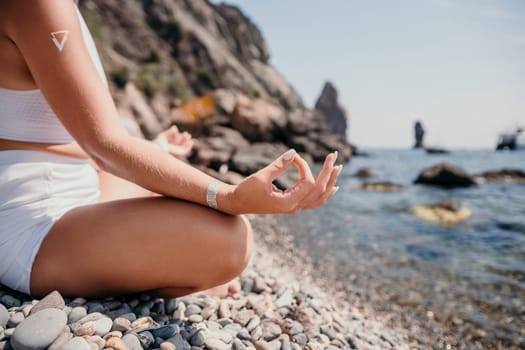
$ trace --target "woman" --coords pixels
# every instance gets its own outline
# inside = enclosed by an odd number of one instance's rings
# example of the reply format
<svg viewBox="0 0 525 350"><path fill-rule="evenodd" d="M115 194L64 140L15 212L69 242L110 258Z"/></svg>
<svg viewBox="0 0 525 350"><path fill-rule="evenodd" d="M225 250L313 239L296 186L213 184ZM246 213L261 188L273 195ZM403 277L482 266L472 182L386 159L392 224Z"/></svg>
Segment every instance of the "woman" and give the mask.
<svg viewBox="0 0 525 350"><path fill-rule="evenodd" d="M304 159L291 150L236 186L221 183L165 152L154 143L129 136L120 123L114 104L108 91L100 62L91 38L73 0L4 0L0 4L0 176L0 282L12 288L39 296L56 289L65 295L102 296L144 291L167 297L178 296L207 289L230 281L243 270L249 258L251 247L251 228L243 213L292 213L315 208L327 202L338 191L335 185L341 166L334 166L336 153L329 154L319 175L315 179ZM272 181L287 171L293 165L299 169L300 179L292 189L282 192L272 186ZM115 186L106 186L119 181L140 186L142 197L125 192L115 193ZM88 159L101 169L98 176ZM148 190L161 196L146 196Z"/></svg>

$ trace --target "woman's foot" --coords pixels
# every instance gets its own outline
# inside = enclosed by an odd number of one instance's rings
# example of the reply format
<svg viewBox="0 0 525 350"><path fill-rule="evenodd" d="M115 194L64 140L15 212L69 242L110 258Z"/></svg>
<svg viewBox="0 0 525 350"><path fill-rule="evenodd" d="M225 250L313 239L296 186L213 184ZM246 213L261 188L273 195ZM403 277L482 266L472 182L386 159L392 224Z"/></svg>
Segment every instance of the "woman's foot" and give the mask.
<svg viewBox="0 0 525 350"><path fill-rule="evenodd" d="M208 296L217 296L221 298L231 298L235 299L240 291L241 289L241 284L238 277L226 283L206 290L199 292Z"/></svg>

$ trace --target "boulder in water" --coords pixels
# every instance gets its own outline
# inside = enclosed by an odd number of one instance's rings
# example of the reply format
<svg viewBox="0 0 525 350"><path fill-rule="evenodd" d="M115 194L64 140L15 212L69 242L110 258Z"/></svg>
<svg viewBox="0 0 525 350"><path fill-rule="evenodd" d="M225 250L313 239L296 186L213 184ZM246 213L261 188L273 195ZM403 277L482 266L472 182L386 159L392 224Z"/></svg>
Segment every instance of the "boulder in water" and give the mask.
<svg viewBox="0 0 525 350"><path fill-rule="evenodd" d="M467 220L471 215L471 211L467 208L452 200L446 200L438 203L425 205L417 205L412 207L411 210L416 216L428 222L444 226L451 226L460 224Z"/></svg>
<svg viewBox="0 0 525 350"><path fill-rule="evenodd" d="M478 181L483 182L493 182L515 184L525 184L525 172L520 169L515 169L505 168L500 170L495 170L483 172L475 175L474 176Z"/></svg>
<svg viewBox="0 0 525 350"><path fill-rule="evenodd" d="M476 185L476 183L473 178L461 169L446 163L442 163L426 169L421 172L414 182L416 184L430 185L445 188L468 187Z"/></svg>

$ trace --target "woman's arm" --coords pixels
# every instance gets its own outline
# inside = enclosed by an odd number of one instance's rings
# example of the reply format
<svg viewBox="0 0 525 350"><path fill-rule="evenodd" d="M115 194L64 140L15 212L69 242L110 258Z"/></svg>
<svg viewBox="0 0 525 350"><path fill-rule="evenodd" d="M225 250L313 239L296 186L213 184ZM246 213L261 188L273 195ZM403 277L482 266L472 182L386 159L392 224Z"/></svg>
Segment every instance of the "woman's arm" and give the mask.
<svg viewBox="0 0 525 350"><path fill-rule="evenodd" d="M84 43L74 3L70 0L45 0L13 1L8 5L5 25L8 36L14 41L24 58L37 85L62 123L79 144L102 169L139 185L154 192L206 205L206 191L213 178L167 154L150 142L130 136L120 123L112 98L99 76ZM306 179L290 192L275 195L271 189L271 179L266 177L258 182L264 182L265 189L257 186L253 188L228 186L221 187L218 196L219 209L228 213L263 212L291 212L303 207L301 201L315 185L314 179ZM68 32L67 40L60 43L61 47L54 42L52 32ZM285 171L293 162L297 162L297 156L276 165ZM336 176L332 163L328 177ZM322 188L322 193L332 189Z"/></svg>

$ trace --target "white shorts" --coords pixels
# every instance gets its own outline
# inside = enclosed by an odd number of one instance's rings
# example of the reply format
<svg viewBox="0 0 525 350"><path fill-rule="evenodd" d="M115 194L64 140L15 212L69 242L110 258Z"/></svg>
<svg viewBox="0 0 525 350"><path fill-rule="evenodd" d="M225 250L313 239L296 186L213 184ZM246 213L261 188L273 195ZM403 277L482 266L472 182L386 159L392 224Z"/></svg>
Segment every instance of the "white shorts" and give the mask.
<svg viewBox="0 0 525 350"><path fill-rule="evenodd" d="M33 263L41 244L55 222L70 209L80 206L99 202L99 190L98 175L92 166L86 161L44 152L20 150L12 151L0 151L0 283L19 291L30 294L30 276Z"/></svg>

